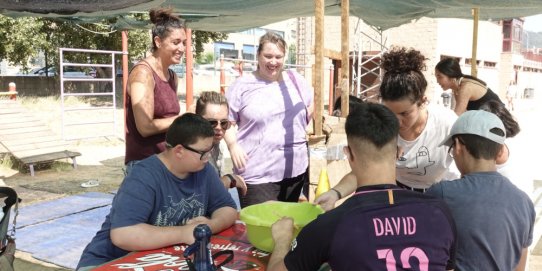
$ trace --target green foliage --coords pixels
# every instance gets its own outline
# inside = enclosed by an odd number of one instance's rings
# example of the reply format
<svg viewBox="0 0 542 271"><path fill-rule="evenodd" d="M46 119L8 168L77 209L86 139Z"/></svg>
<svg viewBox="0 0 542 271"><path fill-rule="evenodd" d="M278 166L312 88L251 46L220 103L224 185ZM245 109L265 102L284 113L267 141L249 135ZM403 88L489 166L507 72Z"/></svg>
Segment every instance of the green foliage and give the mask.
<svg viewBox="0 0 542 271"><path fill-rule="evenodd" d="M214 57L213 53L206 53L203 55L200 54L196 59L196 63L201 64L208 64L213 63Z"/></svg>
<svg viewBox="0 0 542 271"><path fill-rule="evenodd" d="M122 51L122 32L116 30L111 27L117 23L115 19L104 20L99 23L75 23L71 21L58 20L50 18L43 18L25 17L15 19L0 15L0 59L7 59L11 64L20 65L27 71L40 52L44 54L46 66L59 66L59 48L75 48L118 51ZM142 58L150 48L151 42L151 37L148 29L138 29L128 31L128 48L130 63ZM204 43L221 40L227 38L227 34L215 32L192 31L195 57L202 55ZM70 53L65 55L65 61L81 63L110 63L110 56L101 54L92 54L88 59L89 54ZM148 20L148 16L143 14L135 14L130 19L144 22ZM122 56L120 54L115 56L118 64Z"/></svg>
<svg viewBox="0 0 542 271"><path fill-rule="evenodd" d="M194 49L195 57L197 60L201 55L201 54L204 50L203 45L212 41L221 41L227 39L228 35L225 33L216 32L200 31L194 31L196 30L192 31L192 40L194 45Z"/></svg>
<svg viewBox="0 0 542 271"><path fill-rule="evenodd" d="M287 63L290 64L296 64L296 46L293 44L291 44L288 48L288 56Z"/></svg>

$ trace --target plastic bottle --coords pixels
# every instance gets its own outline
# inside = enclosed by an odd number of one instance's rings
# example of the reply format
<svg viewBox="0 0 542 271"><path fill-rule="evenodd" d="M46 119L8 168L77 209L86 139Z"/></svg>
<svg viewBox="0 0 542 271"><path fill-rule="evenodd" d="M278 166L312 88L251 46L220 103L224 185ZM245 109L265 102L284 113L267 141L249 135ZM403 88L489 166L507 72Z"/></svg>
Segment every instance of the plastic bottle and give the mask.
<svg viewBox="0 0 542 271"><path fill-rule="evenodd" d="M191 254L195 254L193 264L191 261L187 260L190 270L201 271L213 271L217 270L214 264L209 246L211 236L212 232L209 226L205 224L200 224L196 226L193 233L195 238L195 242L186 249L183 256L188 259Z"/></svg>

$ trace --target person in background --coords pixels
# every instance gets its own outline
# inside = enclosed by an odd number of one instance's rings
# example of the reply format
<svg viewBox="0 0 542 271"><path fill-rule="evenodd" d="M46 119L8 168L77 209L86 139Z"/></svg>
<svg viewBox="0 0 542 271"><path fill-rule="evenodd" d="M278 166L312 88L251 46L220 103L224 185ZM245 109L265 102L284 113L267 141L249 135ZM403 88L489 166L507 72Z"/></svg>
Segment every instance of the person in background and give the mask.
<svg viewBox="0 0 542 271"><path fill-rule="evenodd" d="M463 74L458 61L454 58L445 58L438 63L435 68L435 74L438 84L445 90L451 89L453 94L454 94L455 104L454 112L459 115L468 110L478 110L482 104L490 100L496 100L502 103L500 99L487 85L484 81L472 76Z"/></svg>
<svg viewBox="0 0 542 271"><path fill-rule="evenodd" d="M226 131L231 127L231 123L228 119L228 113L229 107L226 98L218 92L210 91L205 91L200 93L200 95L196 103L195 113L201 116L210 122L214 130L214 135L213 142L214 146L210 157L209 162L217 172L226 188L237 188L241 195L245 195L247 190L246 185L242 177L234 174L228 174L222 175L222 169L224 162L223 156L219 145L223 138Z"/></svg>
<svg viewBox="0 0 542 271"><path fill-rule="evenodd" d="M166 134L166 150L157 155L153 155L135 164L131 173L126 176L113 200L112 207L101 228L83 251L76 270L85 271L109 261L124 256L132 251L151 250L182 243L191 244L195 241L193 233L194 228L200 224L207 224L214 234L234 225L237 214L234 201L226 190L215 170L207 163L213 149L213 129L209 121L193 113L186 113L174 120Z"/></svg>
<svg viewBox="0 0 542 271"><path fill-rule="evenodd" d="M338 117L340 117L342 114L341 108L342 106L342 100L340 95L335 101L333 110L332 115ZM361 103L363 103L363 100L353 95L349 95L349 108L352 108L354 104Z"/></svg>
<svg viewBox="0 0 542 271"><path fill-rule="evenodd" d="M402 189L395 184L395 164L399 126L398 120L390 110L379 104L369 103L354 106L347 118L345 128L348 145L343 148L357 181L356 193L335 209L319 216L303 228L297 237L292 241L294 226L291 218L283 218L272 225L272 234L275 244L268 266L268 271L285 270L317 270L322 264L327 262L333 271L371 270L454 270L456 239L455 225L450 212L443 201L417 192Z"/></svg>
<svg viewBox="0 0 542 271"><path fill-rule="evenodd" d="M180 113L180 107L177 95L178 77L170 68L170 64L179 64L184 53L186 39L185 26L179 18L173 15L171 9L154 9L149 12L151 21L154 25L152 29L152 40L151 55L142 60L134 66L130 73L127 85L126 108L126 151L125 155L126 173L130 171L133 163L165 150L165 134L168 128Z"/></svg>
<svg viewBox="0 0 542 271"><path fill-rule="evenodd" d="M300 74L291 70L284 71L283 67L287 46L283 38L275 32L268 32L260 38L259 45L257 52L258 66L257 70L252 73L248 73L237 79L229 88L226 94L229 105L229 118L238 127L236 134L233 128L227 131L225 138L234 166L234 173L243 177L247 185L247 194L241 198L241 206L243 207L271 200L298 202L302 190L307 199L309 182L308 177L308 148L306 134L306 129L313 113L313 98L312 89Z"/></svg>
<svg viewBox="0 0 542 271"><path fill-rule="evenodd" d="M517 93L517 86L513 80L511 80L509 85L507 89L506 95L507 101L507 106L509 110L514 111L514 101L516 97Z"/></svg>
<svg viewBox="0 0 542 271"><path fill-rule="evenodd" d="M381 66L385 71L380 88L381 103L395 113L399 121L400 127L397 143L397 158L396 162L397 184L403 188L416 191L423 192L434 183L444 180L455 179L459 177L459 173L445 147L439 145L442 139L446 137L457 116L450 110L441 106L429 106L425 93L427 82L422 72L425 67L425 58L419 51L402 47L395 47L383 55ZM339 193L329 191L321 195L315 202L321 205L326 210L330 210L335 206L335 202L343 196L351 194L356 188L356 182L354 174L350 172L334 187Z"/></svg>
<svg viewBox="0 0 542 271"><path fill-rule="evenodd" d="M533 239L534 220L536 215L533 204L527 195L515 186L505 177L496 171L496 160L503 148L506 137L506 129L500 118L489 112L481 110L471 110L462 114L454 124L447 138L441 144L448 147L453 156L454 160L462 175L460 179L449 182L440 182L429 188L426 194L442 198L448 205L456 222L458 235L457 260L457 270L524 270L527 261L528 249Z"/></svg>

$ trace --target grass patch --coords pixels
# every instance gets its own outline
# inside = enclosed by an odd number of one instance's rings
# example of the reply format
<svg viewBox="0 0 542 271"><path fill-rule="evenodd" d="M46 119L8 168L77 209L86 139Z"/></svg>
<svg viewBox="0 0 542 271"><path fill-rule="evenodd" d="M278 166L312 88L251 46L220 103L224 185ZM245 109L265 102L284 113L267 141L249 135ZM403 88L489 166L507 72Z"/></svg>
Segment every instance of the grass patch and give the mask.
<svg viewBox="0 0 542 271"><path fill-rule="evenodd" d="M13 165L13 162L11 156L8 154L0 154L0 169L12 169Z"/></svg>

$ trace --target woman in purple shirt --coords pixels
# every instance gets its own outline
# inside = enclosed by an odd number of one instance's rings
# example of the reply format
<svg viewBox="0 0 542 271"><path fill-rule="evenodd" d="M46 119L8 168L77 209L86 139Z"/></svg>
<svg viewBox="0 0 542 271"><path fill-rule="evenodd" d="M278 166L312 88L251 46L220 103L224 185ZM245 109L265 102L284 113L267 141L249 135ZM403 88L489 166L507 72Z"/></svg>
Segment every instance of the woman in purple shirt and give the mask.
<svg viewBox="0 0 542 271"><path fill-rule="evenodd" d="M297 202L302 190L307 197L308 191L308 150L305 130L313 112L313 98L312 89L300 74L291 70L283 71L283 64L285 56L286 44L283 38L276 33L268 32L260 38L257 54L258 58L258 67L255 72L242 76L231 85L226 94L229 104L229 119L238 126L237 135L232 128L226 132L225 138L234 166L234 173L242 176L247 184L247 194L241 198L241 207L272 200Z"/></svg>

